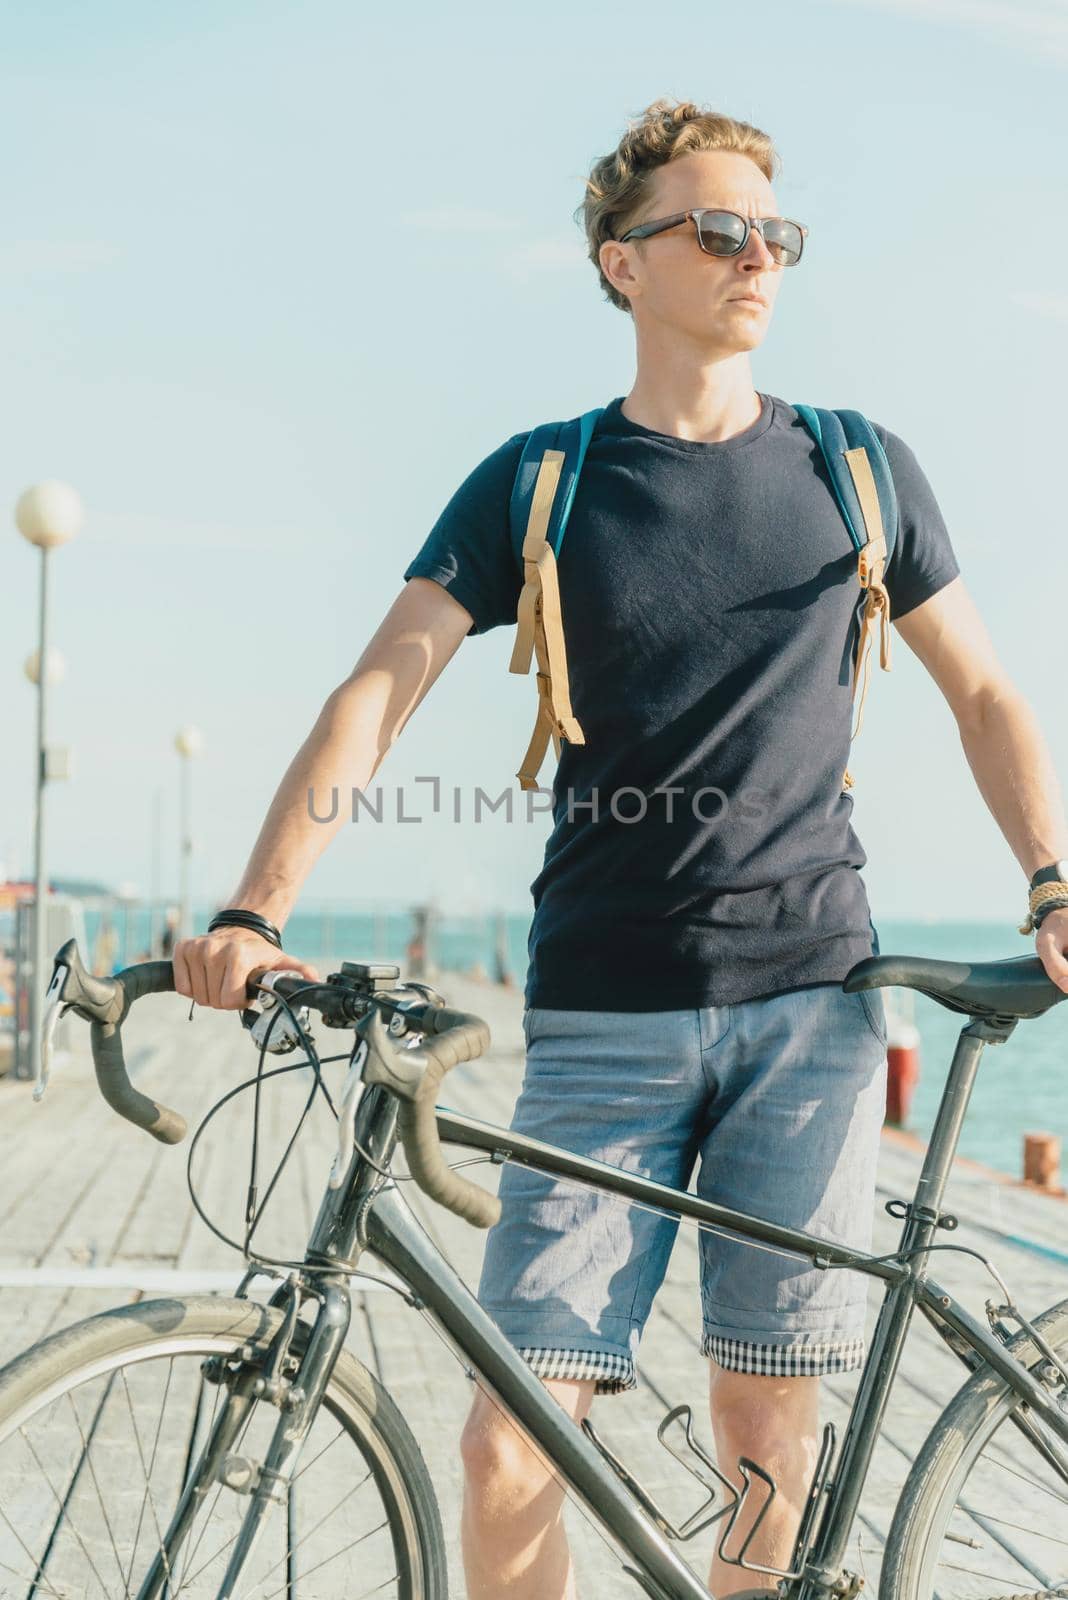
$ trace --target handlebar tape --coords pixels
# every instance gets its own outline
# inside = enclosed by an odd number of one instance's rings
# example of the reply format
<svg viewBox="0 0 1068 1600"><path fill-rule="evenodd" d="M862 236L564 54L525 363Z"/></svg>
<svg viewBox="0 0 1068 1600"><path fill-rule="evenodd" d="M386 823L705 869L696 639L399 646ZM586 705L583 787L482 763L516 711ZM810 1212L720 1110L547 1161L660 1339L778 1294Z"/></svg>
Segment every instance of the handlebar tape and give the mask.
<svg viewBox="0 0 1068 1600"><path fill-rule="evenodd" d="M122 996L120 1016L114 1023L93 1022L90 1033L94 1064L99 1088L104 1098L117 1113L135 1125L143 1128L159 1142L170 1145L180 1143L187 1134L187 1123L182 1115L135 1088L129 1079L122 1048L121 1027L133 1003L147 994L171 992L175 989L173 967L170 961L156 961L139 964L124 970L113 979Z"/></svg>
<svg viewBox="0 0 1068 1600"><path fill-rule="evenodd" d="M93 976L85 970L75 940L70 940L59 951L54 962L67 968L60 999L91 1024L90 1039L97 1081L103 1098L117 1113L165 1144L176 1144L185 1138L187 1127L184 1117L132 1086L124 1060L121 1029L133 1003L147 994L175 991L173 968L171 961L150 961L127 968L112 978Z"/></svg>
<svg viewBox="0 0 1068 1600"><path fill-rule="evenodd" d="M494 1226L501 1214L501 1203L499 1199L455 1172L445 1161L437 1129L436 1112L437 1093L447 1068L433 1057L428 1064L420 1091L414 1101L399 1101L398 1128L411 1174L419 1186L428 1196L465 1221L484 1229Z"/></svg>
<svg viewBox="0 0 1068 1600"><path fill-rule="evenodd" d="M471 1224L484 1229L496 1224L501 1212L500 1200L456 1173L445 1161L437 1128L436 1103L443 1076L457 1063L479 1058L490 1044L490 1031L483 1019L445 1007L429 1007L419 1020L426 1030L421 1044L413 1050L395 1050L378 1014L371 1018L366 1034L370 1053L364 1072L365 1082L381 1082L388 1085L398 1097L398 1130L413 1179L430 1198Z"/></svg>

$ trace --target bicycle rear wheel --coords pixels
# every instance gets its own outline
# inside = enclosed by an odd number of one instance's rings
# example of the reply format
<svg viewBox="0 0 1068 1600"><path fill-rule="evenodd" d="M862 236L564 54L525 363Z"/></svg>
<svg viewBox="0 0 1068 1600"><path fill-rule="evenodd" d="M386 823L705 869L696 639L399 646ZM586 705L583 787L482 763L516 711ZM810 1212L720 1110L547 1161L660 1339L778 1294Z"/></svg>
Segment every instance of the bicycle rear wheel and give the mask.
<svg viewBox="0 0 1068 1600"><path fill-rule="evenodd" d="M1068 1446L1029 1410L1001 1378L985 1368L967 1382L939 1419L919 1454L902 1491L887 1542L879 1594L883 1600L1007 1600L1018 1595L1068 1595ZM1068 1303L1066 1299L1032 1320L1062 1362L1068 1357ZM1045 1360L1028 1335L1021 1333L1009 1348L1034 1373ZM1052 1391L1068 1418L1068 1391L1063 1383ZM1013 1418L1027 1421L1034 1437L1026 1437Z"/></svg>
<svg viewBox="0 0 1068 1600"><path fill-rule="evenodd" d="M250 1502L240 1483L242 1461L253 1473L280 1414L267 1400L253 1401L231 1450L235 1488L216 1481L199 1498L191 1527L176 1549L161 1557L175 1507L228 1392L203 1369L208 1357L252 1358L263 1352L281 1320L278 1312L248 1301L205 1299L155 1301L102 1313L57 1334L0 1370L0 1593L44 1600L137 1596L157 1557L166 1560L165 1600L215 1600L234 1541ZM440 1519L432 1486L417 1445L390 1396L354 1357L342 1352L288 1492L276 1504L233 1593L262 1600L361 1600L447 1600L447 1576ZM302 1353L304 1329L294 1339L293 1354Z"/></svg>

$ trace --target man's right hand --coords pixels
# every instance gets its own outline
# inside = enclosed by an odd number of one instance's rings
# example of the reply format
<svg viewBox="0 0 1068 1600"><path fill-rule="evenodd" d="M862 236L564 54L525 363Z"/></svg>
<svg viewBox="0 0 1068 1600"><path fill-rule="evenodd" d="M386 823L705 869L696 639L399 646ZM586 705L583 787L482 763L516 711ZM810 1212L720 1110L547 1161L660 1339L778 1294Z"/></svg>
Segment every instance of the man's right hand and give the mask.
<svg viewBox="0 0 1068 1600"><path fill-rule="evenodd" d="M246 982L249 974L256 969L293 970L315 982L320 976L314 966L280 952L270 941L247 929L226 926L208 934L181 940L176 944L172 956L176 991L203 1006L218 1009L241 1009L248 1005Z"/></svg>

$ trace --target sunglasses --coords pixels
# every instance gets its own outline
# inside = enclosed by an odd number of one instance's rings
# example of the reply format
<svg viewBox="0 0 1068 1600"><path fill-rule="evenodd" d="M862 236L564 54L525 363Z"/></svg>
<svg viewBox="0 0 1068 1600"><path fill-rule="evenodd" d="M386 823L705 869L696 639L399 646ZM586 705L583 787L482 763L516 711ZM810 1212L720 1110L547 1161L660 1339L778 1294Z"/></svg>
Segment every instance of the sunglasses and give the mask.
<svg viewBox="0 0 1068 1600"><path fill-rule="evenodd" d="M809 230L798 222L783 218L748 218L728 210L702 208L683 212L636 226L623 235L618 242L648 238L689 221L694 223L700 248L706 253L720 257L734 256L744 250L753 230L759 232L774 262L781 266L794 266L801 258L805 238Z"/></svg>

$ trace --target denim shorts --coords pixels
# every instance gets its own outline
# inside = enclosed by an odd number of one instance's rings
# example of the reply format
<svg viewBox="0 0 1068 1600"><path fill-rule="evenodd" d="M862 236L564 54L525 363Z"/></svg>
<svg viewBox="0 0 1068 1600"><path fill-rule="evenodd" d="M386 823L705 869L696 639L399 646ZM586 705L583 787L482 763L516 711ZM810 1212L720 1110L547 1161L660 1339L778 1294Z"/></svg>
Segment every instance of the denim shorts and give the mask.
<svg viewBox="0 0 1068 1600"><path fill-rule="evenodd" d="M649 1012L529 1009L525 1012L526 1070L511 1129L684 1190L691 1184L703 1198L858 1249L871 1249L876 1165L885 1104L887 1033L881 992L846 993L838 984L822 983L731 1005ZM668 1263L680 1221L575 1183L506 1163L501 1176L502 1217L488 1234L477 1298L540 1377L594 1379L601 1394L635 1388L637 1346ZM727 1369L778 1376L817 1376L862 1365L868 1278L845 1269L815 1269L808 1260L702 1227L698 1235L703 1353Z"/></svg>

